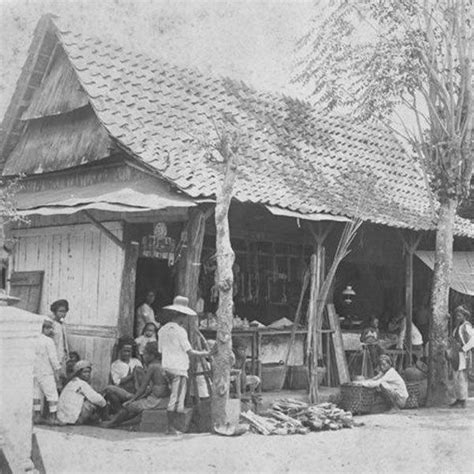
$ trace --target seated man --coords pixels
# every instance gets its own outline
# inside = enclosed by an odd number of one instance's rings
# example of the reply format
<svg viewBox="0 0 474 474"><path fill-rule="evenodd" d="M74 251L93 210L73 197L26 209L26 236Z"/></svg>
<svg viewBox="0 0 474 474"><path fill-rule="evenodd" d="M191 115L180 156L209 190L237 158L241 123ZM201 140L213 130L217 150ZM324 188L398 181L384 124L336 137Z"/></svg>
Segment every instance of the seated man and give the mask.
<svg viewBox="0 0 474 474"><path fill-rule="evenodd" d="M57 417L60 422L64 424L83 424L98 421L100 408L106 407L106 400L90 386L89 382L91 374L91 363L85 360L81 360L75 364L72 378L66 385L62 391L59 398Z"/></svg>
<svg viewBox="0 0 474 474"><path fill-rule="evenodd" d="M244 392L249 391L252 395L261 383L260 378L255 375L246 375L246 357L247 345L245 339L241 338L235 338L233 341L233 353L235 361L234 361L232 369L235 369L240 372L241 383L241 387ZM232 370L231 372L231 381L232 379ZM234 378L235 381L235 375Z"/></svg>
<svg viewBox="0 0 474 474"><path fill-rule="evenodd" d="M129 400L125 402L119 412L110 420L102 424L103 427L108 428L114 427L127 420L132 418L148 409L166 408L168 404L169 389L164 369L162 367L156 343L150 342L146 344L143 356L147 367L145 375L141 385L135 395Z"/></svg>
<svg viewBox="0 0 474 474"><path fill-rule="evenodd" d="M105 398L110 404L113 411L117 412L121 407L124 402L131 399L141 383L143 376L143 367L141 362L136 358L132 357L134 342L133 338L120 338L118 345L118 359L111 364L111 378L114 385L108 385L105 389Z"/></svg>
<svg viewBox="0 0 474 474"><path fill-rule="evenodd" d="M390 404L392 409L400 409L404 407L408 398L408 392L404 380L392 366L392 362L389 356L385 354L382 354L379 359L380 373L371 379L357 382L366 387L376 387L379 389Z"/></svg>

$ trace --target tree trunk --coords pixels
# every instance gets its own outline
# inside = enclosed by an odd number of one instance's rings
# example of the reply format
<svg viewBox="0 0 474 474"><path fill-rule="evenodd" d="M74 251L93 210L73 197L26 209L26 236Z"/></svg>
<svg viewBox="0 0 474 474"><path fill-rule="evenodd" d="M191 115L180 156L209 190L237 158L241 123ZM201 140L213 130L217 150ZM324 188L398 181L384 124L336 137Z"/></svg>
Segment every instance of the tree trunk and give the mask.
<svg viewBox="0 0 474 474"><path fill-rule="evenodd" d="M227 161L224 181L216 196L215 222L216 226L216 247L217 259L216 282L218 287L219 295L217 314L217 330L216 343L217 353L214 359L213 376L212 411L212 421L214 427L219 427L224 425L226 421L226 408L229 395L230 373L232 362L232 341L231 336L233 317L233 273L234 253L231 246L228 216L236 173L230 156Z"/></svg>
<svg viewBox="0 0 474 474"><path fill-rule="evenodd" d="M453 199L448 199L441 202L436 237L436 249L432 296L432 318L430 322L428 392L428 398L427 402L429 406L438 406L446 404L448 400L448 367L445 352L447 347L448 335L449 307L449 292L451 276L453 252L453 235L454 219L457 206L457 201Z"/></svg>
<svg viewBox="0 0 474 474"><path fill-rule="evenodd" d="M205 228L205 216L203 211L199 209L191 209L188 221L183 231L184 243L178 265L177 288L177 294L188 297L190 307L195 309L198 297L197 295L200 271L201 267L201 257Z"/></svg>

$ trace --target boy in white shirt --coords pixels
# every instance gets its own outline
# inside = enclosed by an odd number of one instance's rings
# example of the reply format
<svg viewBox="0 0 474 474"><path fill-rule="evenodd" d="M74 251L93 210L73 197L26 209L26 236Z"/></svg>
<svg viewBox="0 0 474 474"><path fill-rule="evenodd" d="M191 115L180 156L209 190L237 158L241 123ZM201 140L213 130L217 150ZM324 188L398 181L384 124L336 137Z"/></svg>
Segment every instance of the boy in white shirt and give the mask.
<svg viewBox="0 0 474 474"><path fill-rule="evenodd" d="M58 425L57 416L58 394L56 381L59 377L61 366L59 362L55 345L53 339L53 322L48 318L43 321L42 333L39 337L36 346L34 369L34 394L33 407L34 413L33 422L36 424L41 422L41 402L43 397L47 399L49 410L49 416L46 422L51 425Z"/></svg>
<svg viewBox="0 0 474 474"><path fill-rule="evenodd" d="M196 312L189 308L189 302L188 298L181 296L174 297L173 305L162 308L171 312L171 321L163 326L159 331L158 336L158 349L162 356L162 365L169 383L171 392L169 403L167 408L168 424L168 433L177 433L176 425L177 419L184 411L184 405L186 393L189 364L189 356L193 355L198 356L206 356L210 353L206 351L193 350L188 339L187 333L183 326L188 316L196 316Z"/></svg>

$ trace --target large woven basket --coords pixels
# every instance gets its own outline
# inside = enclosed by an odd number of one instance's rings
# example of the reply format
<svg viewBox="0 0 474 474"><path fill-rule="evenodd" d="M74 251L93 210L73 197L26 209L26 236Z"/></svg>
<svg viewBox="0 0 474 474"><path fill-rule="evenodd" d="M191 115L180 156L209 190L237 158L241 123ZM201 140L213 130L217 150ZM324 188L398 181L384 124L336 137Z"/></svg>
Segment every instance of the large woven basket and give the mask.
<svg viewBox="0 0 474 474"><path fill-rule="evenodd" d="M351 412L354 414L363 414L370 413L374 403L376 391L375 388L371 388L365 387L359 384L347 383L341 385L341 400L340 404L343 409Z"/></svg>

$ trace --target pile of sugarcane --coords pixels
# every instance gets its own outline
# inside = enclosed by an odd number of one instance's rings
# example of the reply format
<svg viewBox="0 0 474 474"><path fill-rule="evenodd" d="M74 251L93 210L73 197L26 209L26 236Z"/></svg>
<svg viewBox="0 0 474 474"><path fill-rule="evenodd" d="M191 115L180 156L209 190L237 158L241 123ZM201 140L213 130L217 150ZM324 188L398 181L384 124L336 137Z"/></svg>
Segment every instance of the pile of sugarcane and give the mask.
<svg viewBox="0 0 474 474"><path fill-rule="evenodd" d="M344 428L351 428L355 426L351 411L347 412L330 403L324 403L316 405L312 405L292 399L283 399L274 403L271 408L261 415L250 412L240 414L249 424L252 431L265 435L278 434L306 434L311 431L334 430L338 430Z"/></svg>

